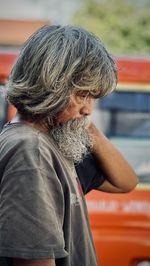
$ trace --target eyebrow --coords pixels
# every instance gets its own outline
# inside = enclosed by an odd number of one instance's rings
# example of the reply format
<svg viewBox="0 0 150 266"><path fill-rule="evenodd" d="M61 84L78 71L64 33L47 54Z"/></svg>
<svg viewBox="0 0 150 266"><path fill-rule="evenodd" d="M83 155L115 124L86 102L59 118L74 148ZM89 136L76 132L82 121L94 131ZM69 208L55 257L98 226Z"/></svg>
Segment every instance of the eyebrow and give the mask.
<svg viewBox="0 0 150 266"><path fill-rule="evenodd" d="M101 96L100 90L99 93L94 92L96 93L92 93L92 90L91 92L89 91L84 90L86 91L78 91L77 90L76 95L79 96L91 97L95 99L99 99Z"/></svg>

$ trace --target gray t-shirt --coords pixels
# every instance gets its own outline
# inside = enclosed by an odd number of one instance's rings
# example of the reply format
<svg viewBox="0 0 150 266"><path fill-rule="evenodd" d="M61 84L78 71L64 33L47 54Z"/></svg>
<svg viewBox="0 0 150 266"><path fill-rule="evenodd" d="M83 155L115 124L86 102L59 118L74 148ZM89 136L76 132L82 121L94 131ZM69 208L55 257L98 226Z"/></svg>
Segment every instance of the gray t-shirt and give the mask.
<svg viewBox="0 0 150 266"><path fill-rule="evenodd" d="M71 163L65 159L50 136L26 124L17 123L8 125L5 127L0 136L0 266L12 265L12 258L37 259L55 259L57 266L96 266L98 265L90 229L84 195L74 167ZM99 177L99 181L93 186L98 186L104 179Z"/></svg>

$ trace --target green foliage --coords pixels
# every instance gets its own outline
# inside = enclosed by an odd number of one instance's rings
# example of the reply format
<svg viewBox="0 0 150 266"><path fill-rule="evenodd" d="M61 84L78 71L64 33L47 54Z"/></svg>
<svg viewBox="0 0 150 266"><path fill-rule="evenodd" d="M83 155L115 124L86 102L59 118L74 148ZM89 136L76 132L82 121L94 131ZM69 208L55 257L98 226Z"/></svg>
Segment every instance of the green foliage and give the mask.
<svg viewBox="0 0 150 266"><path fill-rule="evenodd" d="M83 7L77 11L73 18L73 23L74 23L83 27L99 36L106 45L109 50L116 54L141 55L146 55L150 53L150 3L138 5L136 1L118 0L85 0Z"/></svg>

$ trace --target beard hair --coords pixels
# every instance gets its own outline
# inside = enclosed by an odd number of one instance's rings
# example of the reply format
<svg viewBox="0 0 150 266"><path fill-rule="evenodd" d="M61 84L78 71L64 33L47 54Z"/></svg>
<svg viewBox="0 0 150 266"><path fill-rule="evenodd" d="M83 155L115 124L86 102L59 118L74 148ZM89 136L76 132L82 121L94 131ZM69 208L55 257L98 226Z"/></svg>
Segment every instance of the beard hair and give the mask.
<svg viewBox="0 0 150 266"><path fill-rule="evenodd" d="M81 119L77 118L69 121L52 129L51 129L50 133L57 144L60 150L66 158L72 161L76 164L81 162L85 156L89 153L92 147L92 139L86 128L87 126L90 122L88 117L86 117Z"/></svg>

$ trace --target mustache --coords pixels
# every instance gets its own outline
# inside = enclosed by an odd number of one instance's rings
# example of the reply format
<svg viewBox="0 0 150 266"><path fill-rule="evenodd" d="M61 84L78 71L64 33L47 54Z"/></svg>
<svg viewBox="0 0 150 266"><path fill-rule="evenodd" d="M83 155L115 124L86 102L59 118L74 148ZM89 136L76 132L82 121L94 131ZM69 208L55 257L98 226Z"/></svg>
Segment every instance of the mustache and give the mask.
<svg viewBox="0 0 150 266"><path fill-rule="evenodd" d="M85 117L72 119L68 121L61 125L59 125L55 128L60 129L62 128L67 130L76 131L82 128L84 128L88 127L91 122L91 120L89 116Z"/></svg>
<svg viewBox="0 0 150 266"><path fill-rule="evenodd" d="M70 126L76 129L80 128L81 127L85 127L86 128L90 123L91 122L90 117L85 117L81 118L78 118L71 120Z"/></svg>

